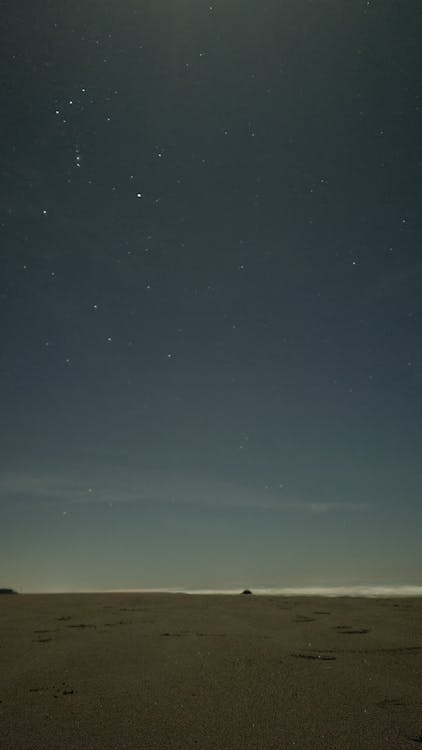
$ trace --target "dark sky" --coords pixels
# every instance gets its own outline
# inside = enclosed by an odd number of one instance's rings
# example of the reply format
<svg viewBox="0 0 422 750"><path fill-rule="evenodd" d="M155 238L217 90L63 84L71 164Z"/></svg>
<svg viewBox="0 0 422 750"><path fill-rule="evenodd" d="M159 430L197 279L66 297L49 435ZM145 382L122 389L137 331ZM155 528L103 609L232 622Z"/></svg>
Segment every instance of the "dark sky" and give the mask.
<svg viewBox="0 0 422 750"><path fill-rule="evenodd" d="M130 587L415 583L421 582L422 310L422 8L419 0L120 0L83 2L6 0L2 9L1 70L1 376L0 584L31 590Z"/></svg>

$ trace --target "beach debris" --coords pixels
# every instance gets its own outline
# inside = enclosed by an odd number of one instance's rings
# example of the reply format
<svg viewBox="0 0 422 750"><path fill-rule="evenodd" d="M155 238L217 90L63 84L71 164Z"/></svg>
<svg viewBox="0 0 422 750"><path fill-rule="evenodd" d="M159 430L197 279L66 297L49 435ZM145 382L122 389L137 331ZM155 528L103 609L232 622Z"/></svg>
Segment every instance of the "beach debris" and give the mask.
<svg viewBox="0 0 422 750"><path fill-rule="evenodd" d="M248 589L246 589L242 591L242 595L251 595L252 593L252 591Z"/></svg>

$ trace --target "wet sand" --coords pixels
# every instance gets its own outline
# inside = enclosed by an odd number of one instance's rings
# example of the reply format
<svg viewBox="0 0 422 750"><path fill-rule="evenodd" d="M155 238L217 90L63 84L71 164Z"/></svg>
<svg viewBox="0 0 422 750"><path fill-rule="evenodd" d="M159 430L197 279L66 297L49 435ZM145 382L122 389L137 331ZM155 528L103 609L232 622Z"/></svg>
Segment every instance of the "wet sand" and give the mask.
<svg viewBox="0 0 422 750"><path fill-rule="evenodd" d="M0 598L0 746L6 750L137 750L177 748L280 750L287 749L335 748L339 750L397 750L422 746L422 599L308 598L304 597L141 594L7 595Z"/></svg>

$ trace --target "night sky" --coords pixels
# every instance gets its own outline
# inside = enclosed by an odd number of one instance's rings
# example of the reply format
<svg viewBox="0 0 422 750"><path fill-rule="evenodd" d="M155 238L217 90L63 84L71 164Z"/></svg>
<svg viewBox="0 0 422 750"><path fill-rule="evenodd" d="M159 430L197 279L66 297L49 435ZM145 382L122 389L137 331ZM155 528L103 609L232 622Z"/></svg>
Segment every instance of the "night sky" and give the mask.
<svg viewBox="0 0 422 750"><path fill-rule="evenodd" d="M422 578L422 376L422 7L419 0L123 0L6 2L2 6L1 83L0 472L0 584L26 591L124 588L390 584L418 584Z"/></svg>

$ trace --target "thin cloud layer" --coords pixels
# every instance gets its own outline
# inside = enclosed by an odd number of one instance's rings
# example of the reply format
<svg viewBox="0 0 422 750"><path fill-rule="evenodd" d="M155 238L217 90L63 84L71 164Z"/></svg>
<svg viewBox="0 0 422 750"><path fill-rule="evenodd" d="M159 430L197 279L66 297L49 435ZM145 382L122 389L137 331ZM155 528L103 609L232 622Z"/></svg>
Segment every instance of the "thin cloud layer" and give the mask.
<svg viewBox="0 0 422 750"><path fill-rule="evenodd" d="M180 506L190 506L198 508L256 509L265 511L300 511L316 515L337 512L364 512L370 510L371 505L365 502L306 500L291 497L285 493L229 482L218 481L197 475L186 476L173 471L144 471L124 473L121 469L108 477L95 472L88 477L85 472L70 474L37 473L33 472L24 473L18 472L6 474L0 480L0 503L4 506L12 502L18 502L24 505L44 504L51 505L119 504L128 503Z"/></svg>

